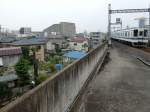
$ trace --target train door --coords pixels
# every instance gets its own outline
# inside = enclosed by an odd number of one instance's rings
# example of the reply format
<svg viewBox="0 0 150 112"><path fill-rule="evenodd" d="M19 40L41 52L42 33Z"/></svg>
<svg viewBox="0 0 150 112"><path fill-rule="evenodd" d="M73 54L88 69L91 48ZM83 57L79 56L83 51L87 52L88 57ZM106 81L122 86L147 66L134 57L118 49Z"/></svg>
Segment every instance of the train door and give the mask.
<svg viewBox="0 0 150 112"><path fill-rule="evenodd" d="M144 30L142 29L139 30L138 43L140 45L144 45Z"/></svg>
<svg viewBox="0 0 150 112"><path fill-rule="evenodd" d="M138 36L138 30L136 28L134 31L134 38L137 38Z"/></svg>
<svg viewBox="0 0 150 112"><path fill-rule="evenodd" d="M145 45L147 45L148 41L148 30L146 29L144 29L144 35Z"/></svg>
<svg viewBox="0 0 150 112"><path fill-rule="evenodd" d="M137 44L137 42L136 42L138 39L138 29L134 29L133 32L133 40L135 41L132 42L133 46Z"/></svg>

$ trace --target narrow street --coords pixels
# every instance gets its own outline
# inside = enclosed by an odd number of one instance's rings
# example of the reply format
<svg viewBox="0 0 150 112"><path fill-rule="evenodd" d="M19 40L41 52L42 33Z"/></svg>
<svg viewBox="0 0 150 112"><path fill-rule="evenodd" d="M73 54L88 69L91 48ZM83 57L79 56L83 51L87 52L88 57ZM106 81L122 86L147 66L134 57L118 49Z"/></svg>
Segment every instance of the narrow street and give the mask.
<svg viewBox="0 0 150 112"><path fill-rule="evenodd" d="M149 67L145 65L137 59L136 58L138 50L128 47L128 46L117 43L115 43L110 51L110 55L108 61L105 65L103 69L99 72L91 82L87 88L87 89L83 95L81 107L85 112L150 112L150 67ZM144 54L139 54L146 58L150 58L150 57L143 53Z"/></svg>

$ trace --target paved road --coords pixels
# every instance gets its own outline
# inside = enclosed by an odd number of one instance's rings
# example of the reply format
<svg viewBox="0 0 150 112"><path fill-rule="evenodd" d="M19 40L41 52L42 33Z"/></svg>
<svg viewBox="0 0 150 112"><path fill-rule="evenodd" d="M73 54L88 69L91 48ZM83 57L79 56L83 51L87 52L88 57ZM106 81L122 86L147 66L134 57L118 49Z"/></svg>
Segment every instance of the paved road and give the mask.
<svg viewBox="0 0 150 112"><path fill-rule="evenodd" d="M129 47L116 43L110 51L110 58L107 64L105 65L103 70L92 80L83 96L82 110L86 112L150 112L150 67L145 66L145 65L135 58L136 54L139 52ZM133 57L134 52L136 52L134 56ZM144 55L146 54L141 54Z"/></svg>

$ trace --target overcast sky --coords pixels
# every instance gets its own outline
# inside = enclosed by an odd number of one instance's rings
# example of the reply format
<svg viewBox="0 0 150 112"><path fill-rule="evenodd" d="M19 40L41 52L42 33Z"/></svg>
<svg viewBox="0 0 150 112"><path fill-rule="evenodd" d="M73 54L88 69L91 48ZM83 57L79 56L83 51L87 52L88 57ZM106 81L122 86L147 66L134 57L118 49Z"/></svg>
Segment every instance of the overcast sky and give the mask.
<svg viewBox="0 0 150 112"><path fill-rule="evenodd" d="M78 32L83 32L84 30L91 31L106 31L107 29L107 15L108 3L112 3L112 9L133 8L148 8L150 1L150 0L0 0L0 24L4 27L6 27L10 29L17 30L22 26L26 27L32 27L33 32L34 31L41 31L45 28L53 24L58 23L62 21L68 22L72 22L76 23L76 28ZM136 26L137 21L134 20L134 18L144 16L148 17L148 14L128 14L124 15L120 14L122 15L113 15L113 18L118 17L122 17L124 26Z"/></svg>

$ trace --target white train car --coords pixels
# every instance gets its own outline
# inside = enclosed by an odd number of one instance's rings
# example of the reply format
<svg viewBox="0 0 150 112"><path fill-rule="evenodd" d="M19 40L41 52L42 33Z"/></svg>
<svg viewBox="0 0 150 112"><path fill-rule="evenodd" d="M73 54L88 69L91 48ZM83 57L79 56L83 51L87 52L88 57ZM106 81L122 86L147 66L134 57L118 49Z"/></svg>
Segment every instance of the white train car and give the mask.
<svg viewBox="0 0 150 112"><path fill-rule="evenodd" d="M112 33L112 39L117 40L123 42L127 44L129 44L136 47L146 46L148 42L148 28L129 28L127 29L117 30L113 32Z"/></svg>

